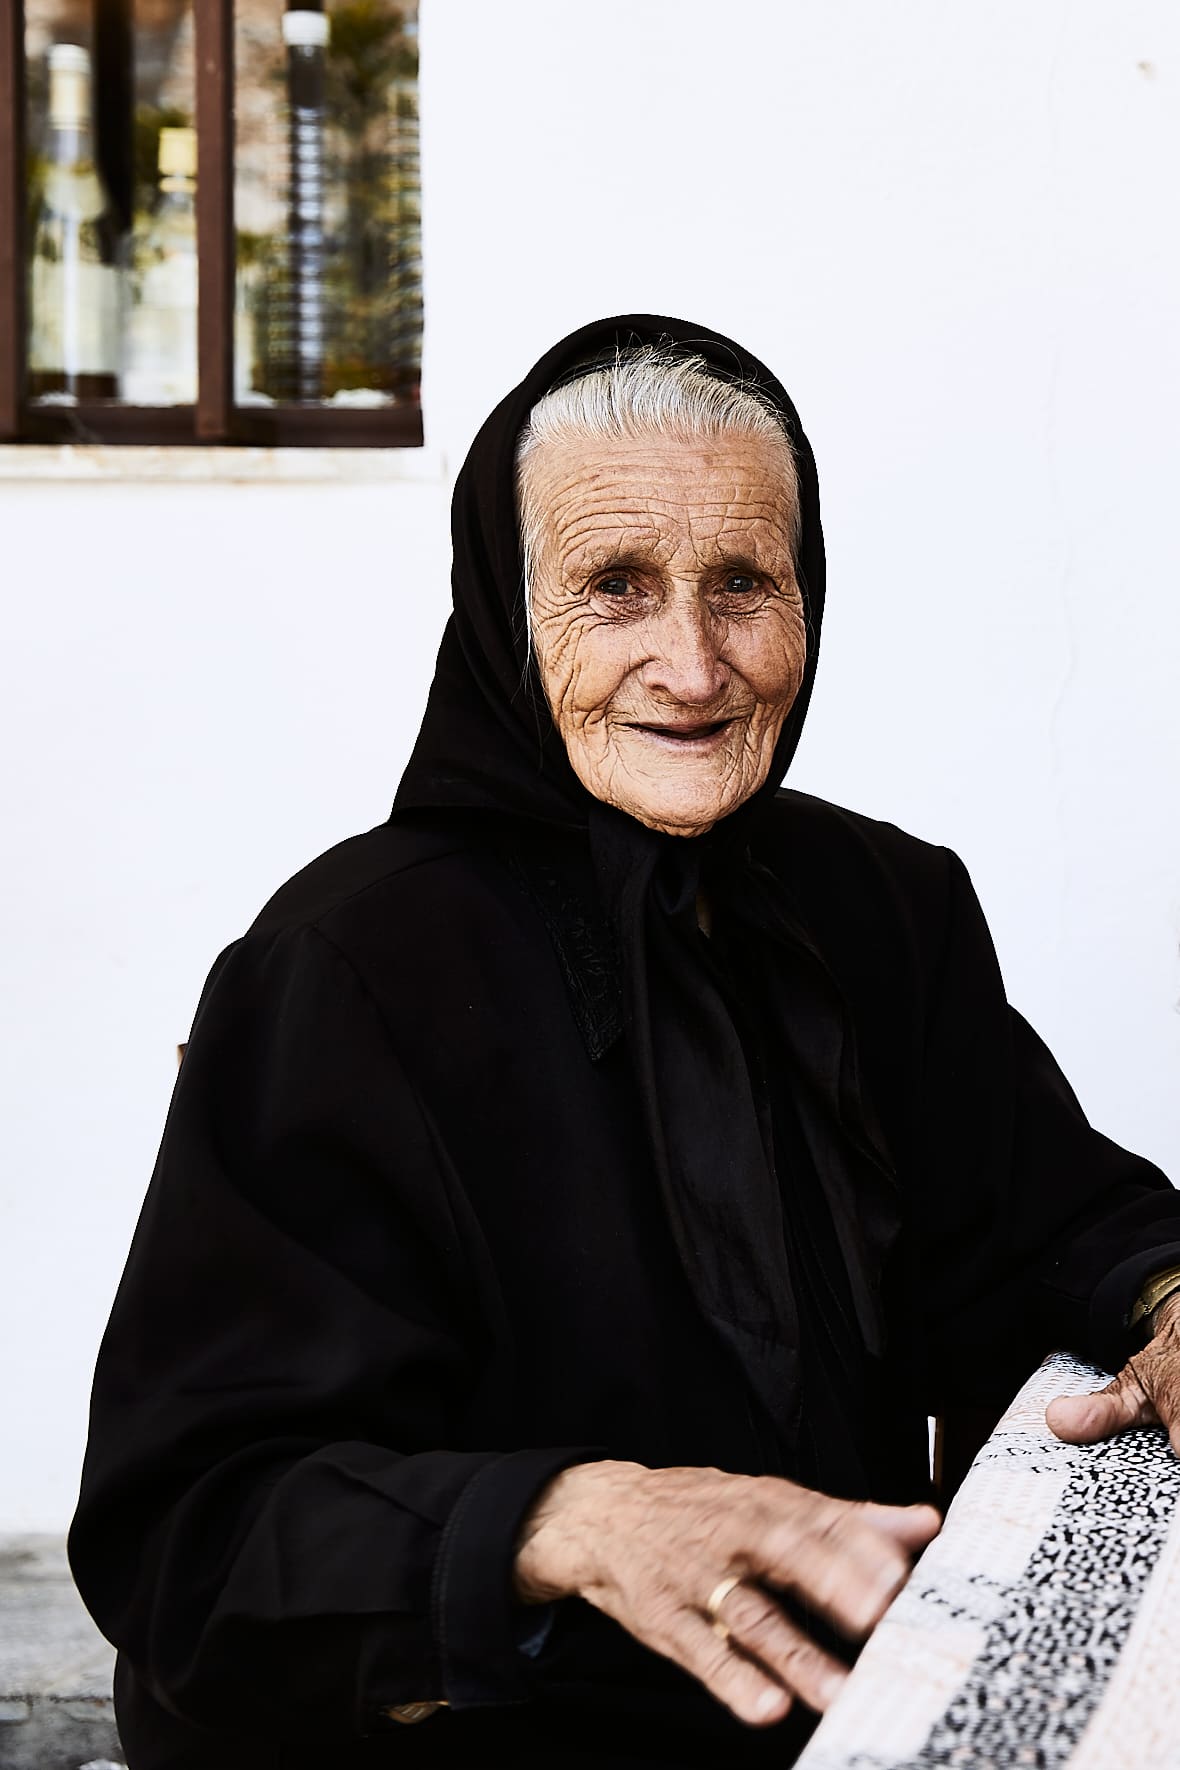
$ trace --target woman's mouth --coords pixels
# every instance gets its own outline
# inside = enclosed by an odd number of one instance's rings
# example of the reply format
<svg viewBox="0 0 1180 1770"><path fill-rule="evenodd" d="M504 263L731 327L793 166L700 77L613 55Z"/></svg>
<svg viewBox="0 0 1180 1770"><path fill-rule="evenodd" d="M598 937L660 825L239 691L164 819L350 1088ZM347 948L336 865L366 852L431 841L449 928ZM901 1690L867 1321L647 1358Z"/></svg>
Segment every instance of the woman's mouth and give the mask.
<svg viewBox="0 0 1180 1770"><path fill-rule="evenodd" d="M711 721L634 723L631 728L653 741L680 752L702 753L721 746L735 720L731 718Z"/></svg>

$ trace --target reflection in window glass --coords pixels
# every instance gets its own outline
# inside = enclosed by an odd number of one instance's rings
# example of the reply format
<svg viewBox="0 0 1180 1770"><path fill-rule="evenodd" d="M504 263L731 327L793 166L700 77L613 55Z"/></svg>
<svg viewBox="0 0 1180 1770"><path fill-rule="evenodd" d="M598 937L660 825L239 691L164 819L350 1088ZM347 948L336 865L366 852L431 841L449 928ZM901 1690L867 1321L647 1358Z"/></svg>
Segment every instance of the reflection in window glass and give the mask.
<svg viewBox="0 0 1180 1770"><path fill-rule="evenodd" d="M416 5L384 0L338 0L324 12L307 7L284 10L280 0L238 0L236 11L235 205L237 229L236 391L240 403L290 402L380 406L417 400L421 331Z"/></svg>
<svg viewBox="0 0 1180 1770"><path fill-rule="evenodd" d="M129 403L141 405L192 404L197 394L197 309L195 84L192 0L135 0L134 226L129 259L129 293L123 396Z"/></svg>
<svg viewBox="0 0 1180 1770"><path fill-rule="evenodd" d="M195 141L193 134L193 57L191 0L119 0L96 9L86 0L26 0L26 26L29 234L29 393L44 404L115 398L146 405L187 404L196 397Z"/></svg>

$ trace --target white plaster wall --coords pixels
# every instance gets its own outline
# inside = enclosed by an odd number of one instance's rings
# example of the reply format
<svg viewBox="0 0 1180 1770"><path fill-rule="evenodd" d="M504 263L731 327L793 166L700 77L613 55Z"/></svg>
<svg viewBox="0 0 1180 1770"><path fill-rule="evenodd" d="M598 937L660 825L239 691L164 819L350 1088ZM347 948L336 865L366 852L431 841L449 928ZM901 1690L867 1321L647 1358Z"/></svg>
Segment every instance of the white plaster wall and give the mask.
<svg viewBox="0 0 1180 1770"><path fill-rule="evenodd" d="M1180 160L1180 14L1165 0L826 0L495 0L422 0L428 443L452 474L479 419L530 360L565 330L602 312L674 311L731 332L769 360L795 394L821 464L831 594L818 691L793 780L959 849L981 890L1013 997L1049 1040L1098 1124L1180 1175L1180 611L1174 493L1177 395L1175 169ZM383 818L414 732L446 606L446 487L442 477L382 485L0 483L4 751L3 1204L1 1528L60 1528L74 1503L90 1368L164 1120L175 1060L209 962L288 872L333 840Z"/></svg>

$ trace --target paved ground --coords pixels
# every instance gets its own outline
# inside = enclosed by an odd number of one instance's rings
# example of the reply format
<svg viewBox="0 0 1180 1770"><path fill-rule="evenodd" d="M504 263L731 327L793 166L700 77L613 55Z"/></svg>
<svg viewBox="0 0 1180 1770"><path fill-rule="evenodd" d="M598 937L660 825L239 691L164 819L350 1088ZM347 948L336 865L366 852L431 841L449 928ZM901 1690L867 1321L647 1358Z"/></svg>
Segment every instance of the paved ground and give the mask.
<svg viewBox="0 0 1180 1770"><path fill-rule="evenodd" d="M63 1540L55 1535L0 1536L0 1770L98 1770L103 1761L122 1762L111 1704L111 1682L114 1654L87 1615L69 1577Z"/></svg>

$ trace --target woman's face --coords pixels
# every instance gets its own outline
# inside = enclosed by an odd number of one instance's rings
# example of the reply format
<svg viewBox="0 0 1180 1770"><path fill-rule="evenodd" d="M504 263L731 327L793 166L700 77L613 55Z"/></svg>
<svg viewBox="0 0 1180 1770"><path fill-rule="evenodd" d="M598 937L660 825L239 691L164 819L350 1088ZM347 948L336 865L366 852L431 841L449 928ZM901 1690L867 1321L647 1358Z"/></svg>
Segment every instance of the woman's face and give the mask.
<svg viewBox="0 0 1180 1770"><path fill-rule="evenodd" d="M755 792L767 777L781 727L800 686L805 658L804 609L791 562L792 505L786 447L753 435L687 442L654 435L646 439L543 445L530 460L530 500L542 519L543 537L534 566L532 621L540 678L572 765L586 790L654 829L682 836L701 835Z"/></svg>

